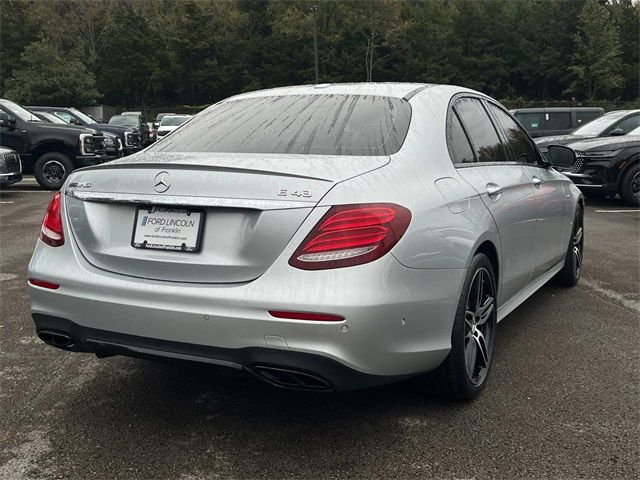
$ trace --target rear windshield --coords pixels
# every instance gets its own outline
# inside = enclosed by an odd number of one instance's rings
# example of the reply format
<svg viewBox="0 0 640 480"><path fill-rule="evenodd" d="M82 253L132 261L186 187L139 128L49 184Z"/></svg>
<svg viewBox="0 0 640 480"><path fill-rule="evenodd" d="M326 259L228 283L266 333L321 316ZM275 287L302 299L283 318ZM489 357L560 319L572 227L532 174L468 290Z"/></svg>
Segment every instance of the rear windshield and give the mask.
<svg viewBox="0 0 640 480"><path fill-rule="evenodd" d="M391 155L399 150L406 136L411 116L411 109L408 102L398 98L364 95L293 95L250 98L225 101L212 106L191 120L189 124L149 149L162 152L203 152L349 155Z"/></svg>
<svg viewBox="0 0 640 480"><path fill-rule="evenodd" d="M138 122L137 117L133 116L117 115L119 116L112 116L108 123L113 125L126 126L137 126Z"/></svg>
<svg viewBox="0 0 640 480"><path fill-rule="evenodd" d="M599 117L585 124L572 132L575 135L591 135L596 136L600 134L618 120L619 120L629 113L626 111L620 111L616 112L613 112Z"/></svg>
<svg viewBox="0 0 640 480"><path fill-rule="evenodd" d="M161 121L160 125L163 126L179 126L181 125L191 117L183 116L165 116Z"/></svg>

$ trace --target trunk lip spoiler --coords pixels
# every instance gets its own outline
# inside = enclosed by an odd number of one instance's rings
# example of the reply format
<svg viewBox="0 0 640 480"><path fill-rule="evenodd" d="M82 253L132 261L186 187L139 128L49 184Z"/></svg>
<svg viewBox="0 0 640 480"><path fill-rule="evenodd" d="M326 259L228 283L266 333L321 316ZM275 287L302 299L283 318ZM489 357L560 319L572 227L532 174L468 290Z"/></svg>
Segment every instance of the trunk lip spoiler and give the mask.
<svg viewBox="0 0 640 480"><path fill-rule="evenodd" d="M329 179L286 172L277 172L250 168L230 167L211 165L161 162L157 163L148 163L144 162L136 163L103 164L95 165L77 169L72 173L110 169L163 169L168 170L172 169L189 170L222 171L226 172L247 173L275 176L287 177L305 179L326 182L333 182L333 180Z"/></svg>
<svg viewBox="0 0 640 480"><path fill-rule="evenodd" d="M241 208L260 210L275 210L301 208L313 208L318 201L288 200L269 200L242 198L185 196L149 194L119 193L97 192L66 190L65 195L82 201L106 203L116 203L146 205L180 206L189 207L218 207Z"/></svg>

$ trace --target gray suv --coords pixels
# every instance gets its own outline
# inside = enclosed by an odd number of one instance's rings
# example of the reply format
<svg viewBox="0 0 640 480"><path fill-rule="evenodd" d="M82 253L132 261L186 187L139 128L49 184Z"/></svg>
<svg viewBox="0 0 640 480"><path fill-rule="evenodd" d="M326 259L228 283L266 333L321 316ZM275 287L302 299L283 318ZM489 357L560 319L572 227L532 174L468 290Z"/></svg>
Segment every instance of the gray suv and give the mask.
<svg viewBox="0 0 640 480"><path fill-rule="evenodd" d="M550 108L527 108L511 110L512 114L529 133L533 137L538 137L567 134L596 118L601 117L604 113L603 108L587 107L552 107Z"/></svg>

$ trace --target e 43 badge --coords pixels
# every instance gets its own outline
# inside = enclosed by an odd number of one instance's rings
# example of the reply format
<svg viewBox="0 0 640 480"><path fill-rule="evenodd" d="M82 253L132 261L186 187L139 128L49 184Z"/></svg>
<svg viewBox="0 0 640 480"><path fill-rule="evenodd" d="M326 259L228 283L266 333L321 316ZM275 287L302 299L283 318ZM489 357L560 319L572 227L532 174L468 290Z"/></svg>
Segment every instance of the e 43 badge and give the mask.
<svg viewBox="0 0 640 480"><path fill-rule="evenodd" d="M312 192L309 190L299 189L293 190L289 190L285 188L280 188L278 191L278 196L292 196L300 198L308 198L312 197Z"/></svg>

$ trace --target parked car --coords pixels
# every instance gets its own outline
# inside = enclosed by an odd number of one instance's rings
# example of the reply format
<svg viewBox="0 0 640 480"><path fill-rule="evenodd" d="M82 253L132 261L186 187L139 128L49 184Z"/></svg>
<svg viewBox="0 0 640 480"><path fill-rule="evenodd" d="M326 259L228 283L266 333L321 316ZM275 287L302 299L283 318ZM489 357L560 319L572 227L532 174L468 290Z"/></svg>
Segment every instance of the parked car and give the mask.
<svg viewBox="0 0 640 480"><path fill-rule="evenodd" d="M33 106L27 108L36 114L45 112L56 116L68 124L86 127L101 131L101 132L113 134L118 136L122 145L121 156L129 155L138 151L141 149L140 134L135 128L124 126L119 126L103 123L98 123L90 116L74 108L66 107Z"/></svg>
<svg viewBox="0 0 640 480"><path fill-rule="evenodd" d="M149 128L149 142L152 143L156 141L157 139L157 130L152 122L147 122L147 124Z"/></svg>
<svg viewBox="0 0 640 480"><path fill-rule="evenodd" d="M159 126L157 132L158 137L162 137L170 133L176 129L191 118L191 115L168 115L163 117Z"/></svg>
<svg viewBox="0 0 640 480"><path fill-rule="evenodd" d="M640 206L640 126L624 136L600 138L580 141L566 145L575 152L576 160L570 167L561 169L584 193L603 196L619 194L623 201L630 206Z"/></svg>
<svg viewBox="0 0 640 480"><path fill-rule="evenodd" d="M115 134L103 131L105 152L109 160L122 157L123 155L123 147L120 138ZM30 112L40 119L45 122L66 125L67 123L61 118L50 112L42 111L34 111L30 110ZM74 122L72 125L76 125Z"/></svg>
<svg viewBox="0 0 640 480"><path fill-rule="evenodd" d="M492 364L497 324L551 278L568 287L577 284L582 268L583 196L574 184L548 165L529 136L496 100L462 87L400 83L291 87L241 94L211 106L170 135L139 154L75 173L50 203L28 272L32 317L41 340L69 351L181 358L244 369L277 386L313 390L350 389L392 382L434 370L452 398L471 399L482 392Z"/></svg>
<svg viewBox="0 0 640 480"><path fill-rule="evenodd" d="M23 107L8 100L0 99L0 145L15 150L19 155L25 170L32 170L38 183L46 189L59 189L67 177L75 168L102 163L108 160L104 147L104 135L97 130L44 122Z"/></svg>
<svg viewBox="0 0 640 480"><path fill-rule="evenodd" d="M140 135L140 141L143 148L147 146L150 142L149 133L149 127L142 113L140 112L123 112L122 114L111 117L109 121L109 125L115 125L126 126L136 128Z"/></svg>
<svg viewBox="0 0 640 480"><path fill-rule="evenodd" d="M4 187L22 181L22 166L19 155L13 150L8 148L0 147L0 187Z"/></svg>
<svg viewBox="0 0 640 480"><path fill-rule="evenodd" d="M538 138L534 140L544 155L549 145L565 145L569 143L592 138L623 135L640 126L640 110L622 110L609 112L586 124L567 135L554 136Z"/></svg>
<svg viewBox="0 0 640 480"><path fill-rule="evenodd" d="M176 115L176 113L158 113L156 116L155 120L153 123L154 129L156 129L157 130L163 117L170 115Z"/></svg>
<svg viewBox="0 0 640 480"><path fill-rule="evenodd" d="M549 107L547 108L524 108L511 110L511 112L520 123L529 133L533 137L541 137L555 135L561 135L570 133L577 128L604 114L604 109L595 107Z"/></svg>
<svg viewBox="0 0 640 480"><path fill-rule="evenodd" d="M53 114L48 112L41 111L29 110L30 112L44 122L60 124L68 124L65 121Z"/></svg>

